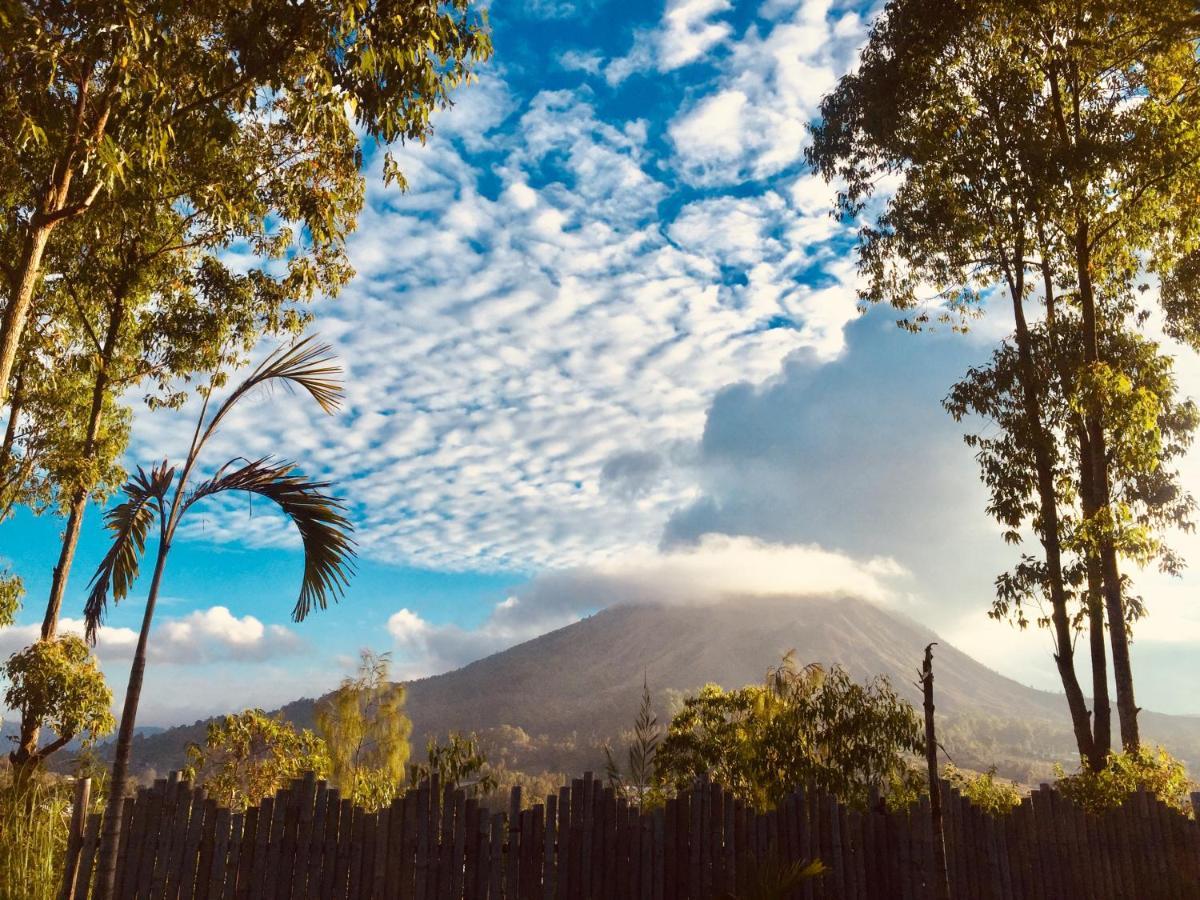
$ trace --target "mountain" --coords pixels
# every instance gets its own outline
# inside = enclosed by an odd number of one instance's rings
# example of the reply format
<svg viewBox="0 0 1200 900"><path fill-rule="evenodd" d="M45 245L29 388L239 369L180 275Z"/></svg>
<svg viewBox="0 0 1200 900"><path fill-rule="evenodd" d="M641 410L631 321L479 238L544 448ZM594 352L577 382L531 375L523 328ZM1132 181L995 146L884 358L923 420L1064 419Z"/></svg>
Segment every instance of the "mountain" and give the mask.
<svg viewBox="0 0 1200 900"><path fill-rule="evenodd" d="M585 619L447 673L409 682L407 705L416 736L441 735L452 729L483 732L497 758L525 771L575 772L600 766L602 742L619 737L633 720L644 676L654 694L660 720L665 722L681 695L712 681L728 688L762 680L765 671L791 649L799 661L843 664L858 681L883 673L908 700L919 703L916 675L924 646L937 638L932 631L897 613L858 599L828 598L733 600L714 605L614 606ZM1028 783L1048 777L1054 762L1071 760L1074 746L1063 696L1032 689L989 669L942 641L935 653L935 685L941 742L958 765L980 768L995 764L1001 773ZM1145 739L1163 743L1195 772L1200 768L1200 718L1142 713ZM136 739L134 766L161 772L180 766L187 741L203 739L204 722ZM298 725L312 727L314 700L304 699L284 706L281 712Z"/></svg>

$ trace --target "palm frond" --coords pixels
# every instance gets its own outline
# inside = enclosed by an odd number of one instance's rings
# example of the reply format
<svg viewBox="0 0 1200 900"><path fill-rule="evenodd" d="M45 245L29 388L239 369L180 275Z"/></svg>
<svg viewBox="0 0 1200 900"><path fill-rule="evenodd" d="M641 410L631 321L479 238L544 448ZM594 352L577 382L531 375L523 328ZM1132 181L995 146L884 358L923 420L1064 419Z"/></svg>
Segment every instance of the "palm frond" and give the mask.
<svg viewBox="0 0 1200 900"><path fill-rule="evenodd" d="M125 598L138 575L140 559L144 551L146 536L156 511L161 515L163 502L174 480L175 470L164 461L147 473L140 467L121 489L127 498L105 514L106 527L113 533L113 542L89 583L90 589L84 611L87 640L94 645L98 629L106 612L110 588L115 603Z"/></svg>
<svg viewBox="0 0 1200 900"><path fill-rule="evenodd" d="M344 391L339 380L342 369L335 361L330 345L317 343L312 335L289 346L279 348L268 355L232 393L222 405L217 414L217 420L241 397L258 387L273 381L280 381L297 386L308 392L327 414L335 413L340 406Z"/></svg>
<svg viewBox="0 0 1200 900"><path fill-rule="evenodd" d="M185 509L202 498L229 491L243 491L259 495L275 502L300 532L304 551L304 575L300 594L293 612L293 620L302 621L315 604L323 610L331 597L336 603L353 572L354 542L350 535L354 527L343 514L345 507L342 500L324 493L331 483L311 480L295 473L295 466L287 462L274 462L267 456L232 470L225 466L212 478L198 486L186 502Z"/></svg>

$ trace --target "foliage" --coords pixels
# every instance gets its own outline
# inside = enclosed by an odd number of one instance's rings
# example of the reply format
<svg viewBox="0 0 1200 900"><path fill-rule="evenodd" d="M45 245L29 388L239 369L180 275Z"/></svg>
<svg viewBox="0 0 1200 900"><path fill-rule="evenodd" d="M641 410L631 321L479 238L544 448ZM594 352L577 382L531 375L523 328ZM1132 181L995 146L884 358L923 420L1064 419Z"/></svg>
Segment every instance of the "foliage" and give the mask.
<svg viewBox="0 0 1200 900"><path fill-rule="evenodd" d="M1189 0L1142 2L1094 0L1065 4L1004 0L892 0L874 25L858 66L824 99L808 160L828 179L843 182L837 209L847 219L865 214L858 244L864 303L886 301L904 313L901 324L916 331L941 322L964 328L996 287L1006 287L1013 311L1012 402L1000 434L981 448L981 468L993 495L990 509L1016 543L1032 531L1042 546L998 582L999 606L1048 595L1056 656L1081 754L1097 766L1108 749L1107 675L1103 634L1107 617L1123 744L1138 745L1127 619L1137 606L1118 563L1121 556L1139 565L1157 556L1177 567L1177 558L1160 555L1151 532L1181 508L1139 522L1120 490L1171 459L1172 447L1157 428L1172 402L1150 388L1132 389L1135 373L1113 348L1152 313L1145 273L1153 270L1168 287L1162 294L1167 333L1197 344L1194 257L1200 241L1199 191L1200 73L1194 62L1199 21ZM1074 668L1068 579L1059 555L1062 548L1084 552L1088 573L1093 681L1098 698L1094 733ZM1049 337L1038 348L1030 334L1024 305L1040 293ZM868 208L878 185L885 180L893 189L885 200ZM1194 416L1176 420L1175 438L1195 427ZM1077 519L1062 534L1059 504ZM979 412L991 399L977 396L968 411ZM1143 343L1141 359L1156 356L1157 347ZM1076 472L1073 483L1055 477L1069 467Z"/></svg>
<svg viewBox="0 0 1200 900"><path fill-rule="evenodd" d="M815 663L799 668L790 652L778 667L769 670L764 683L728 692L713 684L685 700L684 708L675 716L656 754L656 776L663 785L685 790L696 778L708 776L757 809L769 809L793 790L810 785L829 791L843 802L864 808L871 788L902 798L914 797L921 778L908 759L923 750L923 727L913 707L899 697L882 675L860 686L839 665L827 669Z"/></svg>
<svg viewBox="0 0 1200 900"><path fill-rule="evenodd" d="M777 852L769 852L761 857L751 854L744 855L737 864L738 880L744 885L735 892L720 895L720 900L784 900L794 896L802 887L804 882L822 876L828 869L820 860L788 860Z"/></svg>
<svg viewBox="0 0 1200 900"><path fill-rule="evenodd" d="M190 743L187 748L187 762L182 775L205 789L219 803L237 811L256 805L307 772L312 772L319 778L328 777L331 761L324 742L309 729L298 730L279 715L271 716L260 709L249 709L209 723L204 744Z"/></svg>
<svg viewBox="0 0 1200 900"><path fill-rule="evenodd" d="M985 773L966 773L951 763L943 767L943 777L975 806L994 815L1006 814L1021 804L1021 793L1015 784L999 779L996 774L996 767L992 766Z"/></svg>
<svg viewBox="0 0 1200 900"><path fill-rule="evenodd" d="M315 712L318 731L329 749L332 781L342 790L343 794L366 808L377 809L390 803L402 786L410 751L411 722L404 713L405 687L389 681L390 653L377 654L364 648L360 655L360 663L356 676L344 678L338 689L318 704Z"/></svg>
<svg viewBox="0 0 1200 900"><path fill-rule="evenodd" d="M17 784L0 768L0 900L54 900L59 896L72 810L72 790L69 782L39 777Z"/></svg>
<svg viewBox="0 0 1200 900"><path fill-rule="evenodd" d="M226 397L210 417L205 404L188 457L179 470L164 461L146 473L141 467L122 489L126 499L108 511L105 524L112 534L112 543L93 577L85 611L88 638L94 640L107 608L110 589L115 602L124 599L136 579L151 523L159 522L160 555L166 551L182 515L201 500L226 492L241 491L266 497L276 503L297 527L303 542L305 566L300 593L292 616L298 621L305 617L314 603L323 609L331 597L336 599L347 582L354 553L350 522L341 514L344 507L339 500L324 493L329 483L308 480L294 474L295 468L291 463L273 463L264 457L230 470L231 462L217 470L215 475L187 493L188 481L201 450L236 403L256 389L275 382L302 388L329 414L337 408L341 390L334 378L338 371L328 355L328 348L307 338L271 353Z"/></svg>
<svg viewBox="0 0 1200 900"><path fill-rule="evenodd" d="M11 294L0 329L0 399L5 399L14 358L41 271L43 250L53 257L59 232L76 222L87 225L148 196L155 209L181 211L188 241L216 251L238 243L266 262L245 278L249 289L301 298L335 291L350 276L343 243L362 204L360 136L385 143L426 138L433 110L449 105L449 95L492 50L484 18L464 0L318 0L299 7L288 0L206 0L188 6L186 15L141 3L12 4L0 33L0 65L7 74L0 89L0 258L14 261L5 271ZM389 151L383 165L385 180L404 181ZM233 278L213 253L207 260Z"/></svg>
<svg viewBox="0 0 1200 900"><path fill-rule="evenodd" d="M1189 792L1196 786L1189 780L1184 765L1160 747L1154 750L1144 746L1133 752L1110 753L1107 765L1099 771L1093 771L1085 764L1076 772L1068 775L1060 766L1056 766L1056 788L1083 809L1094 812L1115 808L1123 804L1130 794L1142 790L1152 794L1167 805L1183 813L1196 812L1190 809Z"/></svg>
<svg viewBox="0 0 1200 900"><path fill-rule="evenodd" d="M485 797L497 789L498 781L489 764L478 735L473 732L468 734L451 731L443 744L433 738L429 739L426 746L427 760L414 767L415 780L419 782L437 775L442 785L462 789L472 796Z"/></svg>
<svg viewBox="0 0 1200 900"><path fill-rule="evenodd" d="M110 711L112 694L85 642L77 636L68 634L49 641L39 641L9 657L2 670L9 685L3 698L7 708L22 711L22 718L53 730L57 738L37 751L37 758L43 758L76 738L80 738L85 746L112 731L116 724Z"/></svg>
<svg viewBox="0 0 1200 900"><path fill-rule="evenodd" d="M611 787L628 802L640 807L660 805L662 798L654 783L656 752L662 736L662 730L654 713L647 682L644 678L642 697L627 754L627 769L623 773L608 742L604 746L606 777Z"/></svg>
<svg viewBox="0 0 1200 900"><path fill-rule="evenodd" d="M20 576L5 569L0 574L0 627L6 627L13 624L17 613L21 607L21 601L24 595L24 585Z"/></svg>
<svg viewBox="0 0 1200 900"><path fill-rule="evenodd" d="M96 882L98 900L111 899L116 871L116 849L121 817L119 804L130 760L137 711L143 684L150 630L169 551L182 517L199 501L234 490L270 498L297 528L303 544L304 572L293 616L299 622L315 606L324 609L330 599L338 599L353 569L354 544L342 501L325 493L329 482L311 481L294 474L294 465L258 459L233 468L242 458L228 461L211 477L189 491L191 477L204 448L223 420L240 400L257 390L275 383L302 389L327 413L332 413L340 402L341 388L337 380L339 370L328 354L328 348L304 339L271 353L209 413L209 405L223 380L220 372L212 373L188 453L178 471L165 460L147 473L141 469L124 485L125 501L110 509L106 517L113 541L93 576L84 614L88 639L94 641L107 608L110 589L116 603L125 598L136 579L151 524L158 523L157 553L138 642L131 666L113 763L109 803L98 854Z"/></svg>

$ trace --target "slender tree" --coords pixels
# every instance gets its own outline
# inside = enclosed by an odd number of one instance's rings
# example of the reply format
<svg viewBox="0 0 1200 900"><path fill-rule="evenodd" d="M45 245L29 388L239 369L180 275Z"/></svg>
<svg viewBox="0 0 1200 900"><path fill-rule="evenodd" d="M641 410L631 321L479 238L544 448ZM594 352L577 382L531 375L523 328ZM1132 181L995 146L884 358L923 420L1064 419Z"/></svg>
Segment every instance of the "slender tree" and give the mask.
<svg viewBox="0 0 1200 900"><path fill-rule="evenodd" d="M292 384L308 393L326 413L333 413L340 402L341 389L336 379L339 370L324 347L306 339L270 354L208 415L209 393L199 416L191 446L178 470L165 461L146 472L140 468L124 487L125 500L106 513L107 526L112 533L112 544L96 571L85 609L86 634L93 643L106 611L110 591L115 602L125 598L137 577L149 530L156 523L158 541L153 572L132 664L119 729L97 871L97 897L107 900L112 894L121 814L121 799L127 774L152 622L168 554L182 518L197 502L232 490L261 495L276 504L298 529L304 549L304 575L292 618L302 621L315 605L325 609L330 598L337 600L352 570L353 544L341 501L325 493L329 483L308 480L296 473L294 465L265 458L250 461L232 460L219 468L213 476L191 489L190 480L203 449L229 412L253 390L272 383Z"/></svg>
<svg viewBox="0 0 1200 900"><path fill-rule="evenodd" d="M365 649L360 652L360 664L356 675L345 678L333 693L319 702L316 709L317 732L328 746L331 778L347 797L364 806L378 808L391 802L403 784L410 752L411 720L404 714L405 687L389 680L390 656Z"/></svg>

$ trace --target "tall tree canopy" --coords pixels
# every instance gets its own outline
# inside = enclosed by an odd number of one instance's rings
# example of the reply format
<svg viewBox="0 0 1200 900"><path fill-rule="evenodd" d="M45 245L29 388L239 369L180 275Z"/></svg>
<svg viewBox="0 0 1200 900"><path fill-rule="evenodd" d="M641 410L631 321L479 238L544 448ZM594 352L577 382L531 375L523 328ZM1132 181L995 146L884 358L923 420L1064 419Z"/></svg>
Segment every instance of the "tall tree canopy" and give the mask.
<svg viewBox="0 0 1200 900"><path fill-rule="evenodd" d="M1122 342L1112 335L1138 328L1150 309L1138 286L1148 270L1172 285L1158 311L1166 315L1168 332L1191 341L1196 311L1187 277L1200 236L1196 186L1200 177L1200 71L1196 63L1197 19L1192 2L983 0L891 0L873 28L859 66L823 102L808 160L827 178L841 182L838 209L845 217L865 216L859 247L867 302L886 301L904 312L902 324L917 330L940 322L963 328L997 286L1006 292L1013 312L1013 377L1018 442L1029 459L1017 536L1030 529L1043 545L1036 578L1049 603L1058 666L1082 757L1098 765L1107 754L1107 681L1103 629L1108 624L1123 744L1137 747L1137 714L1129 656L1127 579L1118 564L1138 523L1116 492L1118 482L1154 468L1172 449L1158 442L1132 459L1109 446L1134 379L1108 351ZM1090 621L1097 725L1094 732L1074 664L1069 574L1064 567L1064 502L1055 470L1063 460L1074 460L1081 513L1092 556ZM1143 421L1169 417L1172 400L1141 392ZM1071 409L1073 420L1064 432L1048 417L1055 405ZM1043 316L1051 338L1037 346L1031 320ZM993 513L1009 523L1013 509L994 494ZM893 188L877 207L873 198L881 182ZM1027 311L1029 301L1041 299L1043 310Z"/></svg>
<svg viewBox="0 0 1200 900"><path fill-rule="evenodd" d="M425 139L433 110L449 103L449 94L491 50L483 19L465 0L316 0L299 4L285 0L122 0L118 2L19 0L5 4L0 44L0 202L0 258L4 259L5 304L0 326L0 401L4 399L53 236L65 222L97 216L106 201L120 203L127 193L154 186L160 203L186 211L191 230L228 244L238 239L256 254L284 260L282 275L258 273L289 292L335 289L348 275L342 243L362 203L360 133L383 142ZM390 155L384 173L389 180L403 180Z"/></svg>

